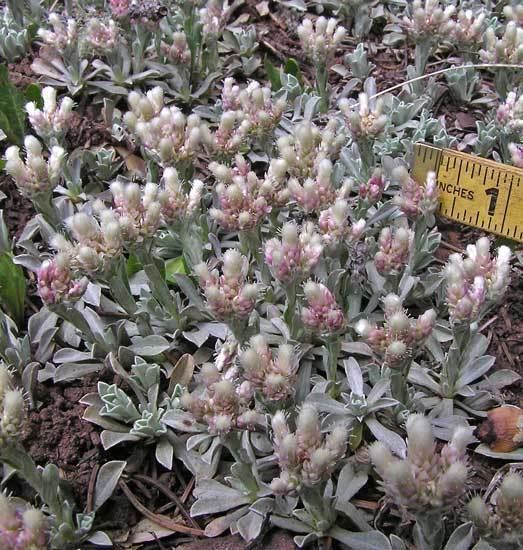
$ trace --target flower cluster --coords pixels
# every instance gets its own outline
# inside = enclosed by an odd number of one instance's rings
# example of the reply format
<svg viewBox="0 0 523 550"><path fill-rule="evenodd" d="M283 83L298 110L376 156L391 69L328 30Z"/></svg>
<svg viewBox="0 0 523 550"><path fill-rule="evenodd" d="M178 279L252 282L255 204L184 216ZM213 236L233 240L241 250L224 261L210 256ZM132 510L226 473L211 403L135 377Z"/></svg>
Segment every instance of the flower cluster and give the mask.
<svg viewBox="0 0 523 550"><path fill-rule="evenodd" d="M295 126L291 134L278 139L277 144L280 156L287 164L287 172L289 176L302 180L308 178L315 178L321 160L327 159L334 163L341 149L347 143L348 138L343 125L337 119L331 118L323 129L310 122L303 122Z"/></svg>
<svg viewBox="0 0 523 550"><path fill-rule="evenodd" d="M256 284L245 283L248 269L248 260L236 250L228 249L223 256L222 276L217 269L209 270L207 264L202 263L195 266L195 272L199 278L200 285L204 292L209 308L218 319L227 319L233 317L246 318L254 309L258 295L258 288Z"/></svg>
<svg viewBox="0 0 523 550"><path fill-rule="evenodd" d="M486 47L479 52L482 61L489 63L520 63L523 59L523 29L514 20L507 23L503 36L498 38L494 29L490 27L485 31L486 41Z"/></svg>
<svg viewBox="0 0 523 550"><path fill-rule="evenodd" d="M443 447L440 453L436 453L436 444L429 419L420 414L411 414L407 420L406 427L408 438L407 458L402 460L393 456L385 444L379 441L374 443L368 450L372 462L382 479L382 485L386 492L400 508L416 515L429 513L434 510L444 510L455 506L456 502L464 493L468 472L466 457L466 447L472 440L469 428L459 427L455 430L451 441Z"/></svg>
<svg viewBox="0 0 523 550"><path fill-rule="evenodd" d="M333 294L327 287L320 283L316 283L312 281L308 281L303 288L308 307L302 308L302 318L304 325L316 332L331 334L339 330L343 327L345 320L342 309L338 305Z"/></svg>
<svg viewBox="0 0 523 550"><path fill-rule="evenodd" d="M472 322L477 320L483 306L489 302L494 302L500 299L508 286L509 280L511 250L506 246L499 247L496 258L493 258L490 252L490 240L486 237L482 237L473 245L467 245L465 259L459 254L452 254L445 269L446 287L446 296L450 317L453 322Z"/></svg>
<svg viewBox="0 0 523 550"><path fill-rule="evenodd" d="M523 25L523 5L519 4L514 5L508 5L503 8L503 13L506 18L513 21L519 25L519 26Z"/></svg>
<svg viewBox="0 0 523 550"><path fill-rule="evenodd" d="M333 169L333 165L329 159L325 158L319 162L317 169L317 174L315 178L306 178L302 185L297 178L290 178L288 182L288 188L292 197L302 209L306 212L316 211L328 207L337 199L345 199L350 193L352 184L350 180L346 180L343 184L340 189L336 189L332 183Z"/></svg>
<svg viewBox="0 0 523 550"><path fill-rule="evenodd" d="M342 425L334 426L328 434L322 435L319 416L317 411L313 406L305 404L301 409L296 420L296 431L291 433L284 412L279 411L272 417L273 445L281 471L280 476L272 480L271 488L276 495L292 494L302 486L314 486L331 475L339 462L345 455L348 437L348 433L346 427Z"/></svg>
<svg viewBox="0 0 523 550"><path fill-rule="evenodd" d="M101 212L100 223L93 217L84 212L77 213L67 220L67 225L75 242L72 243L59 233L51 241L52 246L60 253L64 254L73 269L78 269L83 272L92 273L105 268L110 260L121 252L123 244L122 230L114 212L108 209Z"/></svg>
<svg viewBox="0 0 523 550"><path fill-rule="evenodd" d="M302 48L309 59L315 64L326 66L330 66L334 57L335 52L340 46L347 33L346 29L338 24L334 18L328 19L322 16L317 19L315 23L309 19L304 19L298 28L297 32Z"/></svg>
<svg viewBox="0 0 523 550"><path fill-rule="evenodd" d="M51 87L46 87L42 89L43 109L38 109L34 102L27 103L25 108L28 114L29 122L37 134L44 139L59 138L66 133L70 122L74 103L72 99L68 97L63 97L58 107L56 97L56 90Z"/></svg>
<svg viewBox="0 0 523 550"><path fill-rule="evenodd" d="M109 4L111 11L114 16L119 18L124 17L128 15L131 2L131 0L109 0Z"/></svg>
<svg viewBox="0 0 523 550"><path fill-rule="evenodd" d="M338 105L352 134L355 139L362 138L374 137L382 133L387 123L387 117L383 112L383 104L380 98L376 99L371 98L365 93L359 94L359 102L355 105L351 104L348 99L343 98L339 101Z"/></svg>
<svg viewBox="0 0 523 550"><path fill-rule="evenodd" d="M457 16L457 20L453 30L453 37L455 41L462 44L471 45L477 44L482 38L485 32L486 14L482 12L476 14L471 10L460 10Z"/></svg>
<svg viewBox="0 0 523 550"><path fill-rule="evenodd" d="M403 167L399 167L394 170L393 176L401 184L400 193L394 196L393 201L406 216L414 219L429 214L434 213L438 206L439 192L437 184L436 175L434 172L428 172L425 184L421 185L409 176L408 171Z"/></svg>
<svg viewBox="0 0 523 550"><path fill-rule="evenodd" d="M148 91L145 95L135 92L129 92L128 103L131 110L124 115L124 121L130 131L138 137L147 152L157 158L164 164L169 165L181 161L193 158L197 153L206 133L207 127L202 124L198 115L192 114L186 117L179 108L173 105L169 107L164 105L163 91L159 86Z"/></svg>
<svg viewBox="0 0 523 550"><path fill-rule="evenodd" d="M430 336L435 325L437 317L436 312L432 309L426 311L414 320L409 318L402 305L401 299L396 294L389 294L383 299L385 320L383 326L379 327L365 319L358 321L355 327L356 332L367 342L374 352L383 357L385 364L392 368L400 367L407 360L413 356L414 349L421 347L426 339Z"/></svg>
<svg viewBox="0 0 523 550"><path fill-rule="evenodd" d="M456 10L455 6L450 5L443 8L438 0L413 0L411 8L411 17L404 16L402 23L406 31L416 39L420 38L440 36L444 38L452 35L456 24L452 18Z"/></svg>
<svg viewBox="0 0 523 550"><path fill-rule="evenodd" d="M24 417L25 409L24 400L22 391L13 388L13 382L9 372L5 364L0 363L0 448L4 445L15 441L20 436Z"/></svg>
<svg viewBox="0 0 523 550"><path fill-rule="evenodd" d="M523 94L518 97L515 92L510 92L507 96L506 101L499 106L496 113L496 118L500 125L510 133L523 133Z"/></svg>
<svg viewBox="0 0 523 550"><path fill-rule="evenodd" d="M47 523L44 515L40 510L29 507L22 507L18 506L8 498L4 494L0 493L0 546L7 550L45 550L48 548L47 539Z"/></svg>
<svg viewBox="0 0 523 550"><path fill-rule="evenodd" d="M38 294L46 305L59 303L65 301L73 301L77 300L82 296L86 289L88 284L88 279L84 277L78 279L73 277L67 257L62 254L57 254L53 259L44 261L37 272L38 288Z"/></svg>
<svg viewBox="0 0 523 550"><path fill-rule="evenodd" d="M273 100L270 88L261 86L257 81L250 82L247 87L241 89L230 76L224 80L221 99L221 104L224 111L221 116L218 127L208 139L213 150L222 155L229 156L238 152L244 147L247 141L252 138L261 138L267 135L276 128L287 105L285 98Z"/></svg>
<svg viewBox="0 0 523 550"><path fill-rule="evenodd" d="M279 204L281 200L281 178L286 167L272 162L266 179L262 180L252 171L249 163L240 155L236 155L234 165L230 167L214 162L209 163L209 168L218 182L215 188L217 199L217 207L210 209L210 216L227 230L243 231L252 229L260 224L275 204Z"/></svg>
<svg viewBox="0 0 523 550"><path fill-rule="evenodd" d="M365 182L361 182L358 187L358 193L360 198L371 205L379 201L382 197L385 186L385 179L383 176L381 169L375 169L373 175Z"/></svg>
<svg viewBox="0 0 523 550"><path fill-rule="evenodd" d="M40 28L37 33L44 43L59 52L73 45L75 45L78 39L78 30L77 23L74 19L70 18L65 21L56 12L51 12L48 17L48 22L51 26L52 30Z"/></svg>
<svg viewBox="0 0 523 550"><path fill-rule="evenodd" d="M186 36L184 32L174 32L172 35L169 43L162 41L161 48L163 55L172 63L176 65L183 65L189 63L191 58L191 55Z"/></svg>
<svg viewBox="0 0 523 550"><path fill-rule="evenodd" d="M523 538L523 479L520 474L512 472L505 475L497 492L497 498L493 507L488 506L481 497L477 496L471 499L467 506L468 515L479 531L483 539L495 543L509 545L515 544L519 548Z"/></svg>
<svg viewBox="0 0 523 550"><path fill-rule="evenodd" d="M44 157L42 145L37 139L32 136L27 136L24 141L26 153L26 158L25 162L21 159L19 146L10 146L5 152L6 160L5 170L11 176L22 193L28 196L32 196L41 193L47 193L52 191L58 184L62 175L62 170L66 154L64 149L58 146L51 147L51 153L47 161Z"/></svg>
<svg viewBox="0 0 523 550"><path fill-rule="evenodd" d="M399 274L408 263L414 240L414 234L412 230L404 227L386 227L381 230L378 240L378 250L374 257L375 266L379 273L386 275L394 275Z"/></svg>
<svg viewBox="0 0 523 550"><path fill-rule="evenodd" d="M180 399L180 405L187 411L199 422L204 423L211 434L225 434L235 429L254 429L260 425L264 425L263 415L247 407L250 399L245 400L242 396L240 389L234 382L222 376L214 364L204 364L200 370L200 374L203 384L192 392L185 392Z"/></svg>
<svg viewBox="0 0 523 550"><path fill-rule="evenodd" d="M176 169L172 167L168 167L164 170L163 177L163 185L158 189L157 196L157 200L160 205L161 212L163 220L167 225L189 218L198 210L204 187L202 180L193 180L189 194L184 193L183 187Z"/></svg>
<svg viewBox="0 0 523 550"><path fill-rule="evenodd" d="M216 38L225 25L229 17L230 7L227 0L209 0L204 8L200 9L199 16L203 34Z"/></svg>
<svg viewBox="0 0 523 550"><path fill-rule="evenodd" d="M283 401L293 396L294 392L298 364L294 357L294 350L291 345L283 344L279 346L277 356L274 356L262 334L251 338L247 349L241 354L240 359L243 380L239 390L242 396L247 399L252 398L256 392L260 394L269 401Z"/></svg>
<svg viewBox="0 0 523 550"><path fill-rule="evenodd" d="M327 209L322 211L319 216L318 225L324 246L328 247L334 247L347 239L351 241L359 239L364 233L366 222L363 218L350 225L349 218L351 209L348 203L345 199L338 199L332 206Z"/></svg>
<svg viewBox="0 0 523 550"><path fill-rule="evenodd" d="M87 21L82 33L82 46L94 55L106 55L118 47L122 39L119 28L113 19L105 20L93 17Z"/></svg>
<svg viewBox="0 0 523 550"><path fill-rule="evenodd" d="M124 182L117 180L110 184L110 189L113 196L113 209L109 210L100 200L95 203L94 207L101 218L105 217L108 222L112 218L119 225L122 238L126 243L136 243L155 234L161 222L161 206L158 200L158 186L153 183L147 183L142 190L136 182Z"/></svg>
<svg viewBox="0 0 523 550"><path fill-rule="evenodd" d="M283 225L281 232L281 240L275 238L268 240L265 244L265 259L274 277L284 284L296 279L308 277L320 258L323 248L320 235L316 231L312 223L305 223L300 233L296 224L289 222Z"/></svg>

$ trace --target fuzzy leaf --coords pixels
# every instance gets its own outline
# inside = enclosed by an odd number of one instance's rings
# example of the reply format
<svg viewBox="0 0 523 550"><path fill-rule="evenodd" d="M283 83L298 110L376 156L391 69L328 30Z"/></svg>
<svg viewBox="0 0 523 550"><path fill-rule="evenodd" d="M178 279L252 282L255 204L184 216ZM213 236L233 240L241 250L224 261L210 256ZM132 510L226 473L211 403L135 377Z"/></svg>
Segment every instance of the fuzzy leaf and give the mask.
<svg viewBox="0 0 523 550"><path fill-rule="evenodd" d="M340 542L349 546L353 550L391 550L391 545L387 537L382 533L378 531L371 531L363 533L352 533L336 526L331 528L326 534L326 535L334 538Z"/></svg>
<svg viewBox="0 0 523 550"><path fill-rule="evenodd" d="M406 454L406 445L402 437L396 433L382 425L375 417L369 417L364 420L367 426L377 440L382 442L389 447L389 449L401 458L405 458Z"/></svg>
<svg viewBox="0 0 523 550"><path fill-rule="evenodd" d="M126 442L136 442L140 440L139 436L132 435L128 433L118 433L107 430L103 430L100 437L104 450L107 450L121 443Z"/></svg>
<svg viewBox="0 0 523 550"><path fill-rule="evenodd" d="M485 444L481 444L473 451L479 454L489 457L503 460L514 461L523 461L523 447L514 450L510 452L497 452L493 451Z"/></svg>
<svg viewBox="0 0 523 550"><path fill-rule="evenodd" d="M211 521L205 528L205 536L210 537L215 537L220 535L230 528L231 525L239 519L246 514L249 509L249 506L244 506L233 512L217 518Z"/></svg>
<svg viewBox="0 0 523 550"><path fill-rule="evenodd" d="M242 517L237 521L237 528L239 533L245 541L251 541L257 538L260 533L264 523L264 516L250 511Z"/></svg>
<svg viewBox="0 0 523 550"><path fill-rule="evenodd" d="M135 354L146 357L150 357L158 355L170 348L170 344L165 338L159 335L148 335L150 336L143 337L137 336L133 338L133 344L129 347Z"/></svg>
<svg viewBox="0 0 523 550"><path fill-rule="evenodd" d="M91 534L87 540L89 542L97 547L100 546L113 546L113 543L110 538L105 532L101 531L96 531Z"/></svg>
<svg viewBox="0 0 523 550"><path fill-rule="evenodd" d="M474 536L473 524L470 522L461 525L454 530L443 550L469 550Z"/></svg>
<svg viewBox="0 0 523 550"><path fill-rule="evenodd" d="M167 438L164 437L157 443L155 452L156 460L163 466L168 470L172 469L173 458L174 452L172 445Z"/></svg>
<svg viewBox="0 0 523 550"><path fill-rule="evenodd" d="M198 499L191 508L191 516L195 517L200 515L211 514L215 514L229 510L245 504L249 503L250 498L237 490L211 479L201 480L194 490L194 496Z"/></svg>
<svg viewBox="0 0 523 550"><path fill-rule="evenodd" d="M100 468L96 481L94 492L94 496L93 507L96 512L111 496L127 464L125 461L114 460L106 463Z"/></svg>
<svg viewBox="0 0 523 550"><path fill-rule="evenodd" d="M103 363L65 363L56 368L54 379L55 383L84 377L86 375L101 371L103 367Z"/></svg>

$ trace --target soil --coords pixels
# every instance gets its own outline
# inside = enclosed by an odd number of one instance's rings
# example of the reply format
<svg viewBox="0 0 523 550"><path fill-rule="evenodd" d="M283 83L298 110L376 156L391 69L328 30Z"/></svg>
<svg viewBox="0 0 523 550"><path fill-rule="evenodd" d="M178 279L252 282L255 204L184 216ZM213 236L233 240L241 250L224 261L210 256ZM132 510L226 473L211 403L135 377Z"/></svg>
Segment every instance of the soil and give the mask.
<svg viewBox="0 0 523 550"><path fill-rule="evenodd" d="M97 390L90 380L85 380L77 385L65 387L58 385L40 385L35 399L43 404L36 410L30 411L22 438L22 443L38 465L44 465L51 462L57 465L64 479L70 482L77 503L85 503L87 499L87 491L90 478L94 468L101 463L101 448L98 430L93 424L82 420L85 407L78 402L87 393Z"/></svg>

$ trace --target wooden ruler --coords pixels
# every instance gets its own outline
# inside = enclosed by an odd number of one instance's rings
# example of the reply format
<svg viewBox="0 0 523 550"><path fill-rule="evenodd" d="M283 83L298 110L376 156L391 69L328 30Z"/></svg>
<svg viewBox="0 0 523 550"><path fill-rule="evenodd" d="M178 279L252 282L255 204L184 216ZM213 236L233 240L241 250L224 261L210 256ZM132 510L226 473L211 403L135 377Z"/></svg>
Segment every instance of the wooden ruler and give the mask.
<svg viewBox="0 0 523 550"><path fill-rule="evenodd" d="M468 225L521 242L523 242L523 170L471 155L448 149L442 149L423 143L419 143L414 146L414 159L411 175L419 184L424 184L429 171L435 172L440 192L440 214L458 222Z"/></svg>

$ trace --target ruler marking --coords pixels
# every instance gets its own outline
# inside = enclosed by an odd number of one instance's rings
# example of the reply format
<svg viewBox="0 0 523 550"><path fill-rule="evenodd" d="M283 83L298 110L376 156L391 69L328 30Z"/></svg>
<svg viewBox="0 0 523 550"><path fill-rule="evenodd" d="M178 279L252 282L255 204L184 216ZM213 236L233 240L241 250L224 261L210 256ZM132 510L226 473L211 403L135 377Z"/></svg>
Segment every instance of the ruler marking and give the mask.
<svg viewBox="0 0 523 550"><path fill-rule="evenodd" d="M420 143L415 145L414 166L415 177L422 184L427 171L435 171L441 198L439 210L440 214L461 223L467 224L523 242L523 207L519 207L523 201L523 171L517 168L459 152Z"/></svg>
<svg viewBox="0 0 523 550"><path fill-rule="evenodd" d="M501 229L500 231L504 231L503 230L505 223L507 212L509 208L509 203L512 190L513 178L513 174L512 174L510 183L507 197L506 202L505 209L502 222Z"/></svg>

